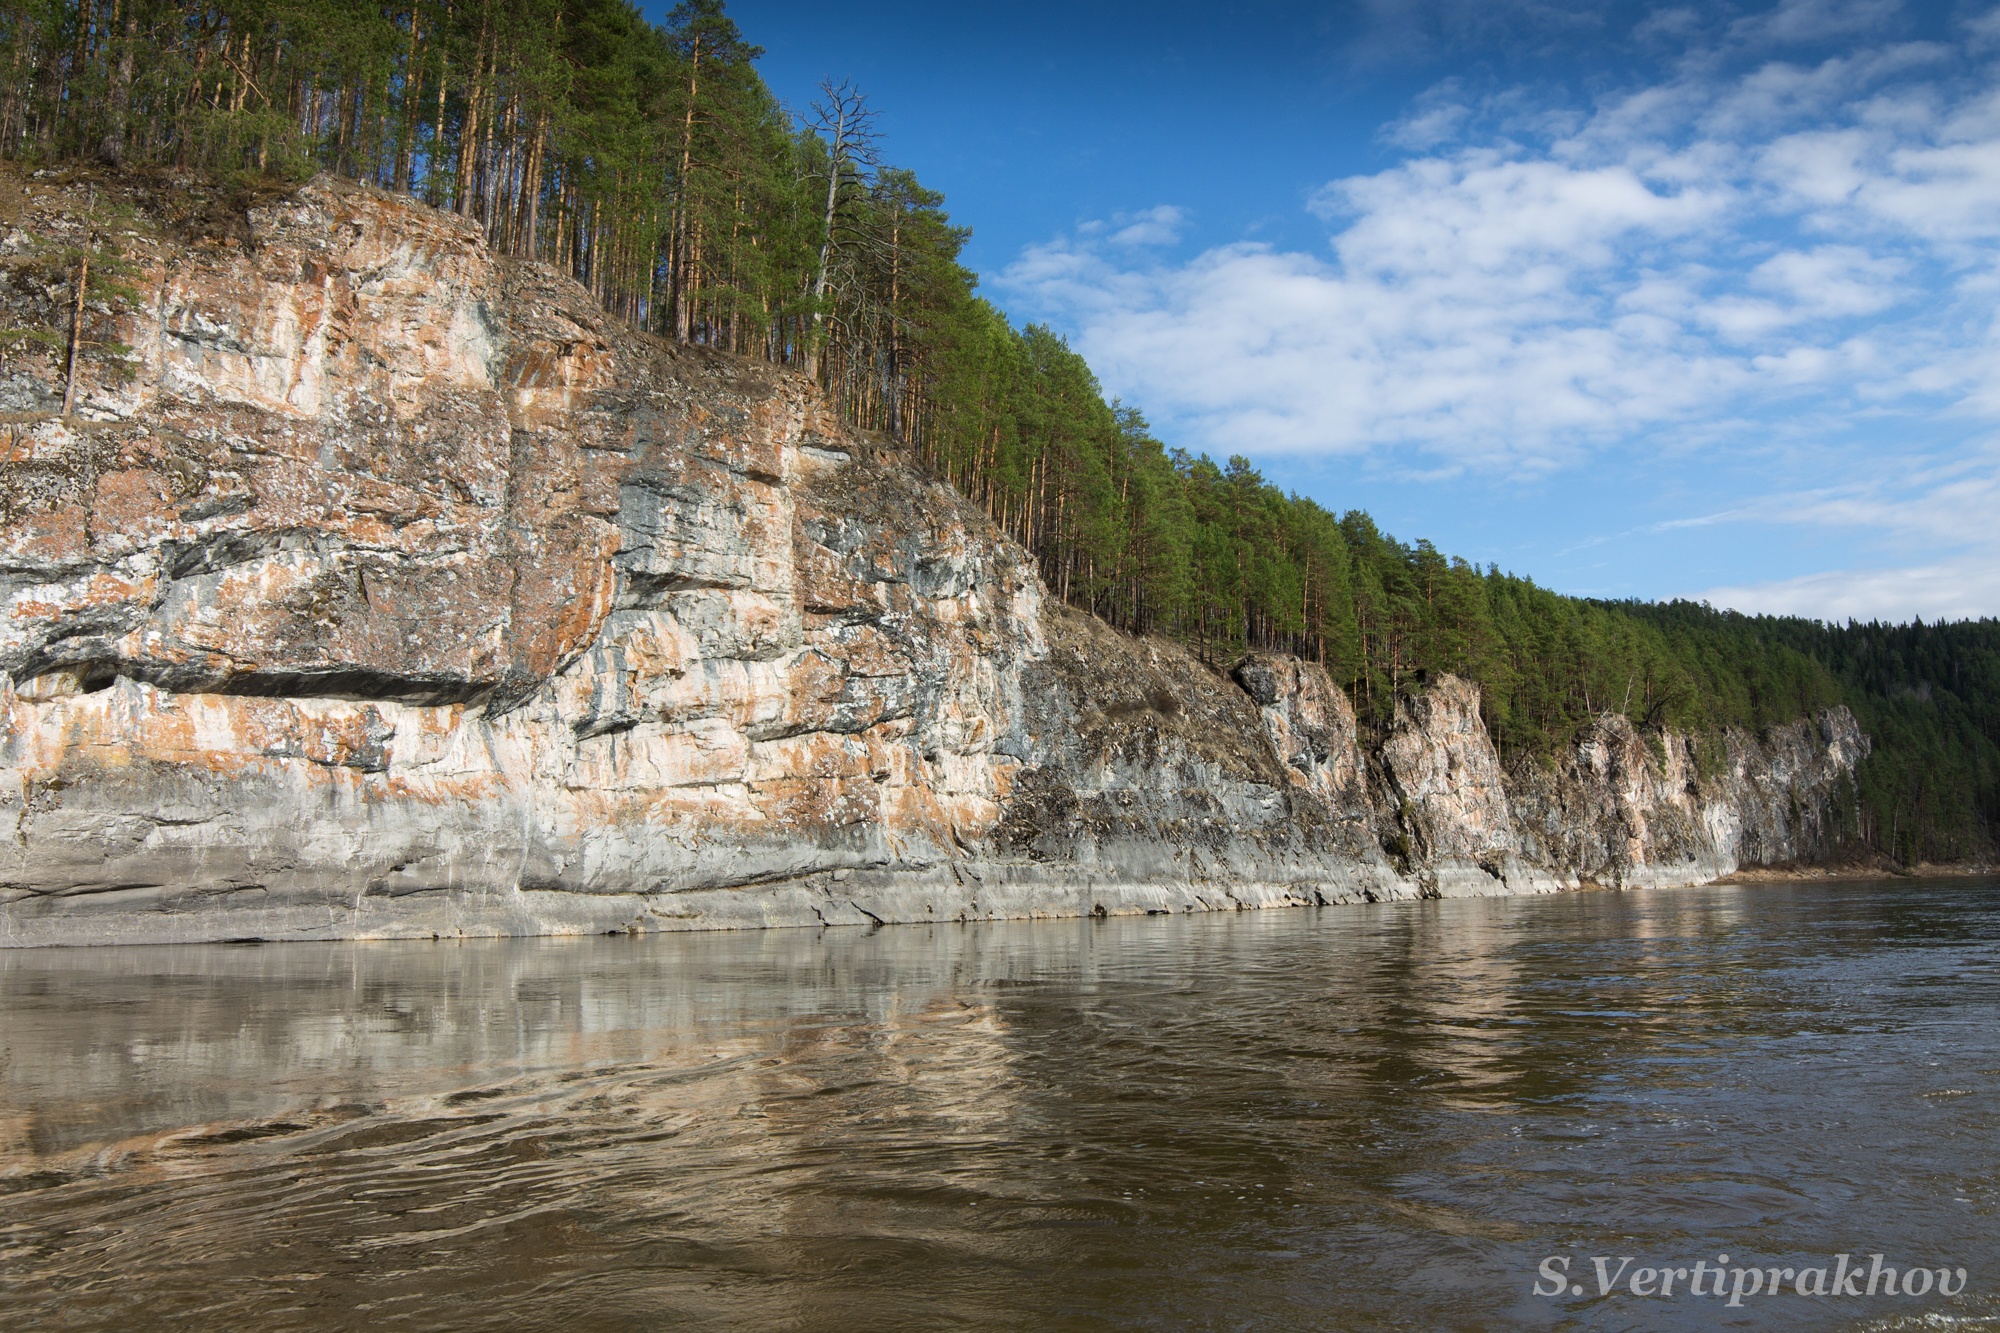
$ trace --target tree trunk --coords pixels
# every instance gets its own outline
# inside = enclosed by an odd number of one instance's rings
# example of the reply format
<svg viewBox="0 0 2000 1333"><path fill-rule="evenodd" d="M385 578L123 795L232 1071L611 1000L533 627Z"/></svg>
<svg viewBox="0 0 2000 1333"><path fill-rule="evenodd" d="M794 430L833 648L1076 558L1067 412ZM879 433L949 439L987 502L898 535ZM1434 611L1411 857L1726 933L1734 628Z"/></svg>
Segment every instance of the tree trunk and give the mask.
<svg viewBox="0 0 2000 1333"><path fill-rule="evenodd" d="M815 380L818 376L820 345L824 316L823 303L828 283L838 196L838 189L846 147L845 139L849 113L846 101L837 102L834 139L830 149L828 181L824 213L824 228L813 291L812 330L807 353L807 375Z"/></svg>
<svg viewBox="0 0 2000 1333"><path fill-rule="evenodd" d="M523 174L522 193L522 208L517 229L514 254L530 258L537 258L537 243L540 195L542 191L543 160L548 118L545 110L538 115Z"/></svg>
<svg viewBox="0 0 2000 1333"><path fill-rule="evenodd" d="M88 234L79 261L68 351L62 414L66 417L73 413L77 386L84 313L88 282L89 248L95 234Z"/></svg>
<svg viewBox="0 0 2000 1333"><path fill-rule="evenodd" d="M483 99L488 23L484 16L471 80L467 88L465 117L460 134L455 205L460 216L471 218L474 214L473 172L478 149L481 103Z"/></svg>
<svg viewBox="0 0 2000 1333"><path fill-rule="evenodd" d="M125 163L127 123L137 41L138 19L135 0L128 0L120 40L118 58L107 99L107 129L99 147L99 155L109 166L120 167Z"/></svg>
<svg viewBox="0 0 2000 1333"><path fill-rule="evenodd" d="M900 227L902 208L898 202L892 228L891 260L889 352L886 429L891 438L901 441L903 436L902 416L904 380L900 342Z"/></svg>
<svg viewBox="0 0 2000 1333"><path fill-rule="evenodd" d="M74 52L67 69L61 70L54 101L55 114L50 119L57 126L67 119L82 117L88 98L70 96L70 89L84 78L89 60L89 35L92 24L93 0L78 0L76 7L76 38ZM71 143L79 143L82 137L80 131ZM60 68L60 57L52 55L52 59Z"/></svg>
<svg viewBox="0 0 2000 1333"><path fill-rule="evenodd" d="M686 268L689 247L692 131L698 96L701 43L698 31L691 50L688 103L684 118L682 151L675 183L674 210L670 220L668 257L672 330L678 341L687 342L690 336L689 285Z"/></svg>
<svg viewBox="0 0 2000 1333"><path fill-rule="evenodd" d="M445 124L448 83L449 45L440 45L433 136L427 155L426 170L426 193L428 202L435 206L443 206L440 166L445 146ZM449 39L452 5L446 3L444 36Z"/></svg>
<svg viewBox="0 0 2000 1333"><path fill-rule="evenodd" d="M499 175L500 135L506 127L500 124L500 97L498 73L500 59L497 36L489 57L482 89L482 100L490 99L484 110L482 140L476 164L474 215L491 242L495 234L494 225L499 208L502 183Z"/></svg>
<svg viewBox="0 0 2000 1333"><path fill-rule="evenodd" d="M402 107L392 185L397 192L408 193L411 187L414 141L417 130L417 96L420 90L421 12L419 5L413 3L410 10L410 37L403 74L404 80Z"/></svg>
<svg viewBox="0 0 2000 1333"><path fill-rule="evenodd" d="M503 253L513 253L513 226L519 203L520 172L518 97L508 97L505 119L497 125L497 146L491 154L487 233L490 244Z"/></svg>

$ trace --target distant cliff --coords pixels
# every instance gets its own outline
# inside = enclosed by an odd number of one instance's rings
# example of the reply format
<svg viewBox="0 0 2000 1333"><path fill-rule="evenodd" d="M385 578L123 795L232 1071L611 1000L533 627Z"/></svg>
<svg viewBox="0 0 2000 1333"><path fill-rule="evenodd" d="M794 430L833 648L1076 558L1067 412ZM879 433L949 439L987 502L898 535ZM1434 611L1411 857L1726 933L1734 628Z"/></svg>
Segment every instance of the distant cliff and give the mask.
<svg viewBox="0 0 2000 1333"><path fill-rule="evenodd" d="M324 180L250 210L242 225L193 235L141 212L121 222L131 300L106 304L129 375L95 362L67 419L56 358L11 356L0 387L0 944L683 929L1117 913L1702 882L1744 865L1810 860L1830 847L1837 800L1868 742L1843 708L1753 737L1644 736L1609 715L1556 764L1500 764L1470 683L1442 676L1401 701L1385 733L1361 736L1345 695L1313 664L1262 655L1217 672L1172 643L1120 634L1047 598L1030 561L975 508L836 423L808 383L770 367L635 336L548 268L494 257L472 225L394 196ZM5 321L46 320L51 289L23 257L79 228L77 191L33 180L7 204Z"/></svg>

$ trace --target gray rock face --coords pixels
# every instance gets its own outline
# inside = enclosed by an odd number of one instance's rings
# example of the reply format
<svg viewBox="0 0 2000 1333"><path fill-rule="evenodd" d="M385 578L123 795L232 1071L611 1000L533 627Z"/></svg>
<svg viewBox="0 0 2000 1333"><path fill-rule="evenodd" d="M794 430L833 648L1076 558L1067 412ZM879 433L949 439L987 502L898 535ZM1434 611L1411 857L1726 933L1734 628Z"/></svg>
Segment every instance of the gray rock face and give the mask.
<svg viewBox="0 0 2000 1333"><path fill-rule="evenodd" d="M144 200L126 245L143 299L99 314L93 334L136 348L129 378L92 373L74 419L53 415L54 362L12 356L0 371L0 399L19 407L0 464L0 944L696 929L1166 911L1696 882L1745 864L1809 859L1828 848L1837 790L1867 746L1844 709L1756 738L1645 737L1607 717L1554 767L1502 772L1470 684L1444 677L1400 704L1387 735L1365 743L1345 695L1313 664L1260 654L1223 674L1170 643L1128 637L1049 601L1029 560L970 505L834 422L809 384L763 366L650 341L611 325L583 290L540 267L499 260L457 219L359 187L322 182L250 211L238 236L189 235ZM77 201L39 183L0 251L70 227ZM47 292L3 288L9 324L45 323Z"/></svg>
<svg viewBox="0 0 2000 1333"><path fill-rule="evenodd" d="M1407 870L1437 896L1476 896L1496 891L1496 884L1518 891L1543 891L1560 886L1549 874L1566 863L1546 860L1532 869L1521 862L1522 847L1498 757L1481 718L1479 691L1472 683L1446 675L1419 694L1397 699L1392 727L1378 757L1382 786L1377 815L1384 827L1397 830L1397 849Z"/></svg>
<svg viewBox="0 0 2000 1333"><path fill-rule="evenodd" d="M1869 746L1851 713L1843 707L1778 727L1759 738L1737 731L1701 740L1669 733L1644 736L1623 716L1607 713L1553 769L1523 765L1510 783L1512 807L1525 857L1595 882L1624 887L1684 884L1720 877L1740 867L1822 860L1838 850L1836 820L1853 798L1843 791Z"/></svg>

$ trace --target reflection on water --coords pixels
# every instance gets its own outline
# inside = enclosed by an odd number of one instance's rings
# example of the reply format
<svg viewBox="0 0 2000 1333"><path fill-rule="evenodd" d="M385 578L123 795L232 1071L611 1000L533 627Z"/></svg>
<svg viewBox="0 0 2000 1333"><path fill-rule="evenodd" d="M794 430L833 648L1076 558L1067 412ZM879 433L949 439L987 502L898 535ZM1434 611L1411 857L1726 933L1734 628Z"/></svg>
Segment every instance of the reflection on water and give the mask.
<svg viewBox="0 0 2000 1333"><path fill-rule="evenodd" d="M1999 1324L2000 883L1959 881L1611 894L1092 922L539 941L0 952L0 1326L409 1329L1463 1328L1889 1327L1920 1313ZM1800 1268L1843 1251L1968 1269L1963 1296L1824 1300L1788 1294L1728 1310L1720 1299L1534 1295L1538 1262L1550 1253L1688 1264L1717 1255Z"/></svg>

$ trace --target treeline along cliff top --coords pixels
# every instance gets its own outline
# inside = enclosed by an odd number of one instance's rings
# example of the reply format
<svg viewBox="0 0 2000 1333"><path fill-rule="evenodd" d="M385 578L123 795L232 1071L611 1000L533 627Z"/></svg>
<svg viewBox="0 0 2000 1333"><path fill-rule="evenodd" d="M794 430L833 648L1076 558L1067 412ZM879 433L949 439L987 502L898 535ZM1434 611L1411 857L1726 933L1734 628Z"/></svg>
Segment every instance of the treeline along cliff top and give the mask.
<svg viewBox="0 0 2000 1333"><path fill-rule="evenodd" d="M755 72L758 54L716 0L687 0L656 26L623 0L255 0L207 5L144 0L4 0L0 12L7 76L0 97L0 151L23 168L106 175L101 224L83 244L41 245L3 275L46 318L3 332L5 357L50 357L61 380L117 375L124 350L95 327L138 296L120 283L118 191L169 193L176 175L199 171L250 198L326 171L411 195L476 222L497 251L568 272L634 328L795 368L820 383L846 421L883 434L979 504L1033 554L1054 593L1128 631L1176 636L1216 663L1255 647L1322 660L1367 721L1385 720L1399 691L1429 671L1452 671L1482 684L1486 724L1509 761L1533 761L1606 710L1697 734L1769 726L1845 701L1875 739L1847 812L1849 849L1906 863L1989 859L2000 822L2000 622L1847 626L1719 613L1701 605L1586 602L1389 537L1358 510L1341 515L1267 484L1242 457L1221 464L1160 443L1138 411L1105 399L1087 364L1047 328L1014 329L957 259L968 234L946 215L943 197L885 161L862 93L835 83L807 110L782 107Z"/></svg>

